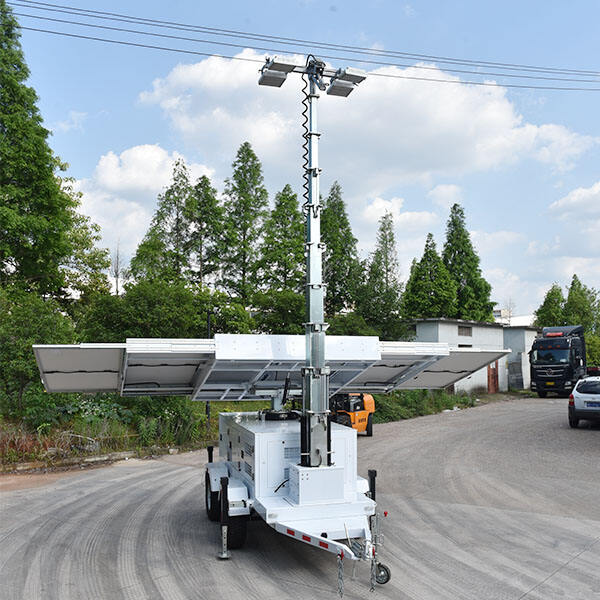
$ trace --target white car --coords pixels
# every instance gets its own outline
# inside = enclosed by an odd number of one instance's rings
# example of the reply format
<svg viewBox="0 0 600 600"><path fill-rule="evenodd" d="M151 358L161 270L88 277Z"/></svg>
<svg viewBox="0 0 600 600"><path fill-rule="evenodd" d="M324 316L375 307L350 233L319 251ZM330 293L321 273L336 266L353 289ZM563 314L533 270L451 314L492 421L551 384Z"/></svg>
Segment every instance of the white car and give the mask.
<svg viewBox="0 0 600 600"><path fill-rule="evenodd" d="M578 381L572 393L569 397L568 418L570 427L577 428L580 420L596 420L600 421L600 376L594 376L585 378Z"/></svg>

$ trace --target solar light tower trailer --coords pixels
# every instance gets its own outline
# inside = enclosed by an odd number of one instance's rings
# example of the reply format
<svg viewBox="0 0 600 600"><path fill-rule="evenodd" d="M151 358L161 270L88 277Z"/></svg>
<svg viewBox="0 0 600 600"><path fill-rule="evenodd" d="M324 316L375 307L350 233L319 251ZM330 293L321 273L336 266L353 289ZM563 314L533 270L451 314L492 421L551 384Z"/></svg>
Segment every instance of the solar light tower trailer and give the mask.
<svg viewBox="0 0 600 600"><path fill-rule="evenodd" d="M231 535L229 528L233 525L227 514L232 504L227 487L231 484L238 486L241 476L253 509L278 531L338 555L338 591L343 595L343 561L345 556L353 560L368 560L371 564L371 590L378 583L388 583L390 576L389 568L378 562L378 547L382 540L375 500L375 471L369 471L369 483L356 475L356 431L331 423L329 407L329 381L330 369L325 360L325 337L323 263L324 246L320 237L320 212L317 113L318 92L326 90L328 94L345 97L367 76L357 69L331 70L319 59L309 56L304 67L286 58L268 58L261 71L259 84L280 88L289 73L300 73L305 83L303 103L304 195L306 278L305 364L301 371L302 387L302 406L298 433L297 415L281 409L288 389L272 399L272 410L257 420L254 414L220 415L220 455L228 464L226 473L218 463L209 464L207 474L207 508L217 503L217 478L221 496L222 558L228 558L228 540L237 545L246 533ZM263 466L283 474L280 485L274 486L267 483L262 472ZM280 458L275 449L284 445ZM295 458L299 434L299 454ZM281 489L288 483L288 491Z"/></svg>

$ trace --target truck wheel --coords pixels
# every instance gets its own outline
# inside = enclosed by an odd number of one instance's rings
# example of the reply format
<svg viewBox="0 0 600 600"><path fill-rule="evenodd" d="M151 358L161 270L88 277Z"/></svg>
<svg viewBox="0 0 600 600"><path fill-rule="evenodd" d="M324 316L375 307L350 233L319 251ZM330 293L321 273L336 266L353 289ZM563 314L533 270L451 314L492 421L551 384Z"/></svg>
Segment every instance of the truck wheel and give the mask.
<svg viewBox="0 0 600 600"><path fill-rule="evenodd" d="M210 486L210 477L207 469L205 473L205 502L207 515L209 520L214 522L220 520L219 492L212 492Z"/></svg>
<svg viewBox="0 0 600 600"><path fill-rule="evenodd" d="M381 585L388 583L391 577L391 573L389 568L385 565L381 563L378 563L376 573L376 582Z"/></svg>
<svg viewBox="0 0 600 600"><path fill-rule="evenodd" d="M571 415L570 414L568 420L570 428L577 428L579 424L579 419Z"/></svg>
<svg viewBox="0 0 600 600"><path fill-rule="evenodd" d="M245 516L237 516L235 517L230 517L229 520L227 536L227 544L229 549L237 549L241 548L245 545L247 534L247 526L248 518Z"/></svg>
<svg viewBox="0 0 600 600"><path fill-rule="evenodd" d="M543 390L538 390L537 393L539 398L546 398L547 394L547 391Z"/></svg>
<svg viewBox="0 0 600 600"><path fill-rule="evenodd" d="M366 435L370 438L373 434L373 416L374 415L370 414L368 416L366 428Z"/></svg>

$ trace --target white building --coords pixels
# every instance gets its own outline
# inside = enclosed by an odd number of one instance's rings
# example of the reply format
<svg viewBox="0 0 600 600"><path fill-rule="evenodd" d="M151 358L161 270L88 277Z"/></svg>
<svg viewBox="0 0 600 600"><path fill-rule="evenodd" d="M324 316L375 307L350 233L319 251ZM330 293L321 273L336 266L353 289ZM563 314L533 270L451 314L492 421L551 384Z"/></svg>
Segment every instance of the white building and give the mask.
<svg viewBox="0 0 600 600"><path fill-rule="evenodd" d="M508 370L508 384L511 389L529 389L530 385L530 375L529 354L534 340L538 333L537 328L530 326L510 326L504 328L504 338L505 348L509 348L513 351L506 357Z"/></svg>
<svg viewBox="0 0 600 600"><path fill-rule="evenodd" d="M416 342L445 342L452 346L463 348L478 348L484 350L504 350L504 328L503 324L441 318L420 319L416 323ZM470 393L508 391L508 372L506 356L499 360L456 383L454 387L457 392Z"/></svg>
<svg viewBox="0 0 600 600"><path fill-rule="evenodd" d="M484 350L494 350L511 349L511 353L455 384L455 390L468 393L506 391L510 389L528 389L530 384L529 358L528 353L537 334L536 328L529 326L512 326L502 323L493 323L441 318L419 319L416 323L416 342L445 342L452 346L464 348L478 348Z"/></svg>

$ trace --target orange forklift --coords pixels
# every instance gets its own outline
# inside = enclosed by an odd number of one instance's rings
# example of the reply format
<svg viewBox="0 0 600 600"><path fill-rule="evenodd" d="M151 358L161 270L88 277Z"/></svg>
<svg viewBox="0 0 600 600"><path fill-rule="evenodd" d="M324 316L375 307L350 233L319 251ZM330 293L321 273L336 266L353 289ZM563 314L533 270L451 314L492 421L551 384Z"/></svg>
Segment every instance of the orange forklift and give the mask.
<svg viewBox="0 0 600 600"><path fill-rule="evenodd" d="M364 432L368 436L373 436L373 414L375 410L375 403L372 395L360 393L340 393L330 397L330 408L332 420L338 423L355 429L359 432Z"/></svg>

